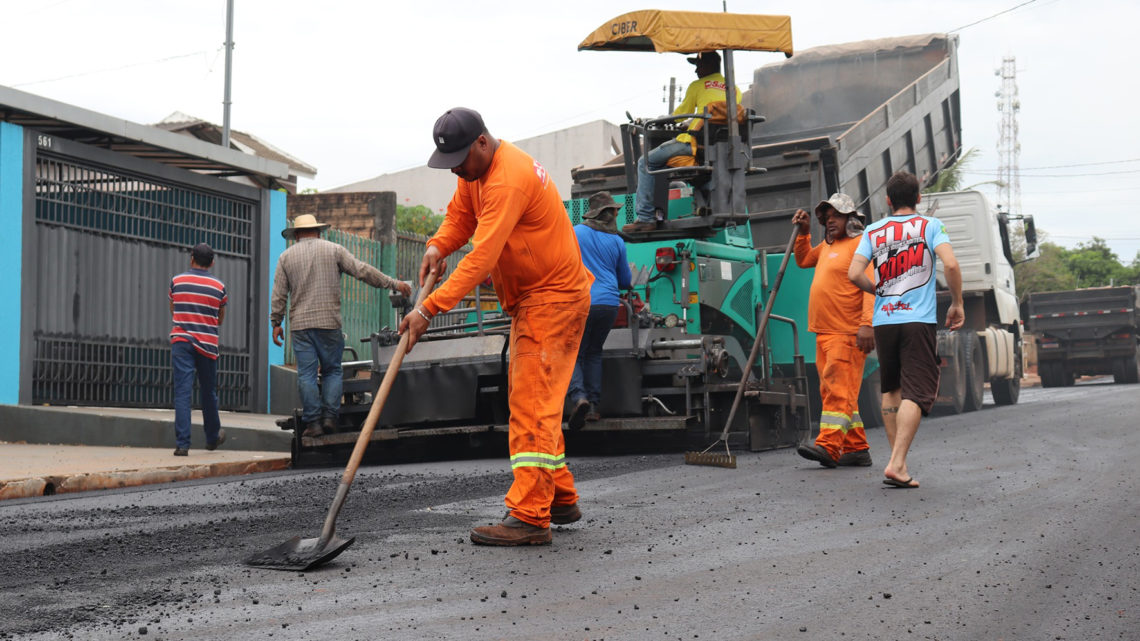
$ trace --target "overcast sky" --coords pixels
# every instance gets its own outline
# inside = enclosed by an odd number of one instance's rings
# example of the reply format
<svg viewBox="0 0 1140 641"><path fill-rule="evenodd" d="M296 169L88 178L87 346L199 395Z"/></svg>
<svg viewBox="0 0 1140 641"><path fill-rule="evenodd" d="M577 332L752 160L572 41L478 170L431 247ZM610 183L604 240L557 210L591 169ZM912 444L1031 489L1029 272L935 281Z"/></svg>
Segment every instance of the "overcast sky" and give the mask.
<svg viewBox="0 0 1140 641"><path fill-rule="evenodd" d="M523 2L236 0L232 127L255 135L318 168L318 177L299 186L325 189L424 164L432 149L430 129L437 116L452 105L479 109L493 134L516 140L598 119L622 123L625 111L650 117L666 112L663 89L672 75L687 84L692 68L677 54L578 52L575 47L590 31L623 12L647 8L722 11L722 0ZM1133 0L956 0L943 2L820 0L727 1L730 12L791 15L795 49L874 38L947 31L958 33L964 145L980 149L967 184L995 179L998 166L997 69L1006 55L1016 56L1021 107L1019 125L1022 207L1055 242L1071 247L1096 235L1105 238L1126 264L1140 252L1140 144L1137 35L1140 3ZM0 42L0 84L140 123L153 123L178 110L221 124L224 72L225 0L0 0L5 29ZM737 54L738 82L747 87L753 68L782 59L781 54Z"/></svg>

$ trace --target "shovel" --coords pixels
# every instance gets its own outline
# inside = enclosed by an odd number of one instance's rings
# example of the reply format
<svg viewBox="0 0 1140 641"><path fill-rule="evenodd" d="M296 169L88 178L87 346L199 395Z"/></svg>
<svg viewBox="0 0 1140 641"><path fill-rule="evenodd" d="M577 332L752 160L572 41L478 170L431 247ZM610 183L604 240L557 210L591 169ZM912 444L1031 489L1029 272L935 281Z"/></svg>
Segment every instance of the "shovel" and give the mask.
<svg viewBox="0 0 1140 641"><path fill-rule="evenodd" d="M356 473L400 366L407 351L409 336L405 333L400 340L371 405L368 415L361 430L319 537L307 538L294 537L270 549L253 554L244 561L247 565L269 569L292 571L305 571L321 565L336 557L354 542L355 538L344 539L335 534L335 523ZM416 301L417 306L422 303L435 284L436 274L429 273Z"/></svg>
<svg viewBox="0 0 1140 641"><path fill-rule="evenodd" d="M684 454L684 464L723 467L733 469L737 468L735 455L731 454L728 444L729 431L741 402L753 366L758 356L764 333L768 324L772 308L792 253L798 232L794 227L785 248L784 255L757 328L755 340L746 364L742 371L742 378L738 386L737 391L723 430L719 438L701 452L690 451ZM724 442L725 454L709 451L719 442Z"/></svg>

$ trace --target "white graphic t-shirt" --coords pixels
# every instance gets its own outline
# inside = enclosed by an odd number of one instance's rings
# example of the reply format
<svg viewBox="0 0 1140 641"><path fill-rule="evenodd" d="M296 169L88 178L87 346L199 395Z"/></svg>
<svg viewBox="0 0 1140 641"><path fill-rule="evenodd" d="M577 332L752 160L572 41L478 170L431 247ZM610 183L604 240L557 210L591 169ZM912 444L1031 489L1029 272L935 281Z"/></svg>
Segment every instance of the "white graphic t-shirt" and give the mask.
<svg viewBox="0 0 1140 641"><path fill-rule="evenodd" d="M872 324L876 326L916 322L936 324L935 259L934 249L949 240L942 222L936 218L912 214L900 216L889 216L870 225L865 231L856 252L873 263L876 298Z"/></svg>

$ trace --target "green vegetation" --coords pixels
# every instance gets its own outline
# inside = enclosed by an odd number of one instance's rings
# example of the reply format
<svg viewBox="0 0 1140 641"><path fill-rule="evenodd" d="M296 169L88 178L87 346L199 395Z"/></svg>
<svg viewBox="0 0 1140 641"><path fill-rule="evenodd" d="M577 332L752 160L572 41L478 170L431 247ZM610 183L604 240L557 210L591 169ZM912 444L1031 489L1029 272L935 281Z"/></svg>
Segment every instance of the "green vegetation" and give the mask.
<svg viewBox="0 0 1140 641"><path fill-rule="evenodd" d="M1103 239L1094 236L1091 241L1080 243L1075 249L1068 249L1047 241L1040 244L1038 258L1015 266L1015 276L1019 295L1023 300L1030 292L1047 291L1058 291L1079 288L1115 285L1140 285L1140 251L1129 266L1124 265ZM1024 257L1024 248L1015 248L1015 256ZM1046 235L1039 229L1038 236L1042 238Z"/></svg>
<svg viewBox="0 0 1140 641"><path fill-rule="evenodd" d="M412 206L396 205L396 226L398 231L407 232L428 236L433 235L442 223L445 215L435 213L428 207L421 205Z"/></svg>

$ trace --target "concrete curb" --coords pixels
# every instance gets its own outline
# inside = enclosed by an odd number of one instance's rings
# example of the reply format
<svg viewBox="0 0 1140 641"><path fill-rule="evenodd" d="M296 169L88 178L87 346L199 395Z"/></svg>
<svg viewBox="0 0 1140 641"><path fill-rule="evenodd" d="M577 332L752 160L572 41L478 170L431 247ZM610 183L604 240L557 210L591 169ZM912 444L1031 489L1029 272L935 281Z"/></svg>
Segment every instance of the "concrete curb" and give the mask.
<svg viewBox="0 0 1140 641"><path fill-rule="evenodd" d="M220 462L202 465L191 465L123 471L87 473L68 475L57 475L8 481L0 485L0 500L14 499L93 490L112 489L216 477L242 475L288 469L291 460L287 457L249 461Z"/></svg>

